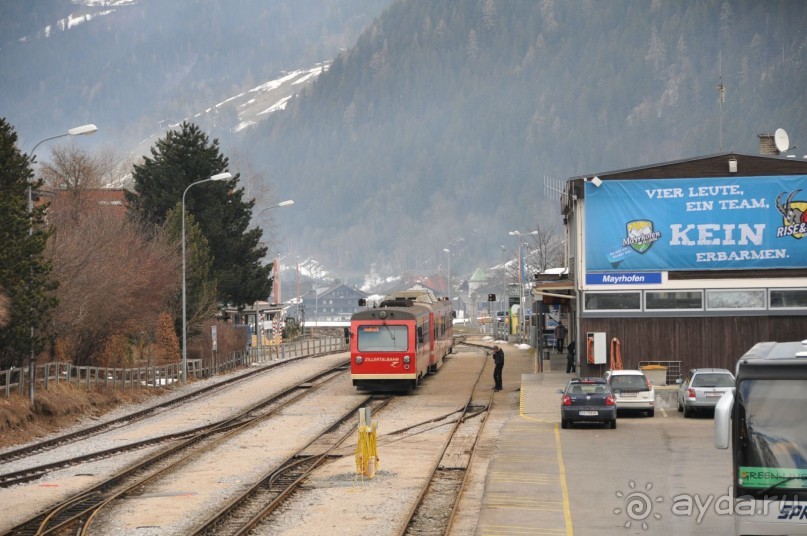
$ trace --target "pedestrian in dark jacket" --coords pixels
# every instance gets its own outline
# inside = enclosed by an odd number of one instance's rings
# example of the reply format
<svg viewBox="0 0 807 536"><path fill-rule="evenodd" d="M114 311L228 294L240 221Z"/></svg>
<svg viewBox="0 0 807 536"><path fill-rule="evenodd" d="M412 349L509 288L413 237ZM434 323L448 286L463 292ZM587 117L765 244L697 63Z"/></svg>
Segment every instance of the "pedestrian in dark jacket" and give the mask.
<svg viewBox="0 0 807 536"><path fill-rule="evenodd" d="M493 348L493 358L495 365L493 377L495 384L494 390L498 391L502 390L502 372L504 364L504 351L496 345Z"/></svg>
<svg viewBox="0 0 807 536"><path fill-rule="evenodd" d="M556 348L558 352L563 352L564 344L564 340L567 333L567 329L560 320L555 328Z"/></svg>
<svg viewBox="0 0 807 536"><path fill-rule="evenodd" d="M575 341L571 341L567 348L567 362L566 373L572 373L576 371L575 355L576 345Z"/></svg>

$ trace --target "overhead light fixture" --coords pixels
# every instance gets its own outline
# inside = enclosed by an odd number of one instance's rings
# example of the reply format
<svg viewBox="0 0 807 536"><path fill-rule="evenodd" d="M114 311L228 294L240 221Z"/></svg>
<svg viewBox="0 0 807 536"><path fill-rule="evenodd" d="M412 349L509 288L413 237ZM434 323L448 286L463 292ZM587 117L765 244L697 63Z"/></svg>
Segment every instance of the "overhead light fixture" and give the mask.
<svg viewBox="0 0 807 536"><path fill-rule="evenodd" d="M598 187L598 188L602 186L603 182L598 176L594 176L591 180L590 182L596 187Z"/></svg>
<svg viewBox="0 0 807 536"><path fill-rule="evenodd" d="M736 158L735 157L731 157L728 161L729 174L730 173L737 173L738 169L738 163Z"/></svg>

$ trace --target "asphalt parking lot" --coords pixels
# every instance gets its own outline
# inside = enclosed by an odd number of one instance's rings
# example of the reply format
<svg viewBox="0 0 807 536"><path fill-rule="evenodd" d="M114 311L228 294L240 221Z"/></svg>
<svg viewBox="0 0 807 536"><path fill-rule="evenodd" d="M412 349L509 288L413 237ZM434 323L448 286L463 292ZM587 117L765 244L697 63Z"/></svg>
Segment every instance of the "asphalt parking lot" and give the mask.
<svg viewBox="0 0 807 536"><path fill-rule="evenodd" d="M504 427L497 444L497 457L491 467L477 534L606 535L690 534L695 535L730 534L733 530L733 518L725 512L731 497L731 453L713 447L713 421L711 413L685 419L677 410L674 387L658 390L655 417L620 414L616 430L601 424L576 424L568 429L560 429L560 396L557 392L572 376L546 367L544 373L522 374L520 394L521 413Z"/></svg>

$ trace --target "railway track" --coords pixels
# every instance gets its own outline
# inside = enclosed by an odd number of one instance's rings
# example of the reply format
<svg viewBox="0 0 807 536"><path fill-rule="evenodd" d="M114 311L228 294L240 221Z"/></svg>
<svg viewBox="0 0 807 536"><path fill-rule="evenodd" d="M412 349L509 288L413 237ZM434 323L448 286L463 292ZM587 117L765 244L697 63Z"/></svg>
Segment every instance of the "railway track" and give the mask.
<svg viewBox="0 0 807 536"><path fill-rule="evenodd" d="M221 421L190 429L180 431L122 445L112 448L89 453L79 456L6 473L0 474L0 487L8 487L38 479L52 471L88 462L106 458L120 454L172 441L186 439L215 429L230 419ZM137 412L137 419L122 418L120 426L134 423L157 413L154 407L142 412ZM70 434L72 442L88 438L99 433L98 428L94 427L83 434ZM180 398L185 402L218 392L220 388L217 384L214 389L204 388L204 395L184 396ZM270 397L252 406L248 411L256 411L265 405L273 403L274 398ZM265 368L234 379L239 381L248 378L254 378L256 374L264 373L271 369ZM166 404L162 404L156 407L163 410L177 404L176 399ZM337 366L344 370L349 365L346 361ZM227 380L226 385L231 385L235 382ZM42 449L33 449L38 453Z"/></svg>
<svg viewBox="0 0 807 536"><path fill-rule="evenodd" d="M445 535L450 532L458 506L465 487L469 468L480 436L493 403L494 393L489 390L485 404L479 404L474 402L479 384L482 372L480 371L470 397L453 425L446 444L437 462L431 469L430 476L421 491L415 503L397 532L399 536ZM484 345L469 345L486 349Z"/></svg>
<svg viewBox="0 0 807 536"><path fill-rule="evenodd" d="M386 435L384 440L379 442L379 450L396 442L414 438L420 434L427 434L440 427L451 426L450 430L433 467L429 468L429 475L420 493L412 503L411 509L402 516L399 528L390 525L390 534L417 535L447 534L451 528L458 505L462 495L474 451L493 401L493 391L481 390L480 382L484 366L476 377L471 393L463 406L449 413L399 429ZM284 511L279 507L287 500L296 496L290 489L281 496L271 501L263 512L239 530L218 532L214 530L195 533L209 535L244 535L253 532L257 534L273 534L278 530L271 515L274 510ZM317 468L313 467L300 474L295 473L288 478L295 480L290 488L305 488L311 474ZM372 412L383 421L383 412ZM304 498L298 497L297 504L307 502ZM327 459L336 460L340 455L334 455ZM256 523L258 517L265 520Z"/></svg>
<svg viewBox="0 0 807 536"><path fill-rule="evenodd" d="M130 425L184 403L211 395L225 388L247 380L302 359L327 355L327 353L321 353L291 358L271 363L231 378L226 379L211 385L201 387L188 394L182 395L139 411L70 433L49 439L40 441L34 444L0 453L0 465L28 457L90 437L111 430ZM0 487L11 485L19 482L7 484L0 475Z"/></svg>
<svg viewBox="0 0 807 536"><path fill-rule="evenodd" d="M342 363L311 376L303 381L246 409L233 416L194 434L190 437L172 442L169 446L88 489L62 501L43 512L3 533L3 535L21 535L75 533L74 527L82 526L82 534L86 534L98 513L115 501L150 482L166 476L169 472L179 469L181 465L265 420L281 409L299 400L312 390L341 375L346 369L346 363ZM75 464L84 462L73 460ZM69 464L71 460L64 460Z"/></svg>
<svg viewBox="0 0 807 536"><path fill-rule="evenodd" d="M249 533L266 517L278 508L283 502L306 478L309 474L332 458L340 458L342 454L334 454L335 450L356 432L356 413L359 408L368 407L374 412L382 408L393 399L393 395L370 395L346 413L326 431L284 462L280 468L264 476L259 482L224 506L210 519L191 533L196 536L206 535L227 536L241 536Z"/></svg>

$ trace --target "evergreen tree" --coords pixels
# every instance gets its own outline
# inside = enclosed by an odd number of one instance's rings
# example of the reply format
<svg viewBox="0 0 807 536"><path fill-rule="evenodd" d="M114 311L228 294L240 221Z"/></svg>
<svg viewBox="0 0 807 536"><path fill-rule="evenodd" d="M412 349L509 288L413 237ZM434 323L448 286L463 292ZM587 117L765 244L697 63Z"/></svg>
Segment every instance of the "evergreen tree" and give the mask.
<svg viewBox="0 0 807 536"><path fill-rule="evenodd" d="M31 351L31 327L34 331L34 351L39 353L46 337L42 328L48 323L50 312L57 303L54 293L57 286L51 277L51 265L43 255L49 233L43 225L44 206L35 207L31 216L28 210L28 195L29 181L35 192L41 185L41 181L34 181L29 156L22 154L16 146L17 136L12 126L0 117L0 223L0 289L8 298L8 324L0 330L0 368L24 365Z"/></svg>
<svg viewBox="0 0 807 536"><path fill-rule="evenodd" d="M240 306L268 297L271 291L271 264L262 265L261 260L268 250L259 244L263 233L259 228L248 229L255 200L243 201L244 189L238 187L239 175L235 174L228 181L206 183L190 189L185 196L186 211L193 215L209 245L213 260L211 275L218 283L218 298L220 302ZM134 193L126 193L130 209L147 221L160 225L165 222L168 212L181 200L184 190L194 182L206 179L227 169L229 160L220 153L218 140L209 141L208 136L193 123L183 122L176 130L168 132L165 138L158 140L143 164L133 166Z"/></svg>
<svg viewBox="0 0 807 536"><path fill-rule="evenodd" d="M192 214L186 214L185 228L186 242L186 289L187 327L189 336L194 336L200 333L202 323L216 314L217 282L211 277L212 259L208 243ZM167 219L164 225L169 237L181 248L181 202L168 213ZM176 311L175 326L176 333L181 334L182 318L181 294L177 293L174 310Z"/></svg>

